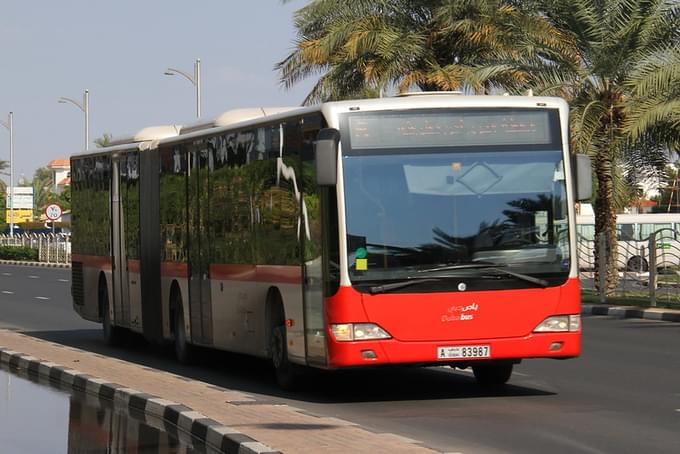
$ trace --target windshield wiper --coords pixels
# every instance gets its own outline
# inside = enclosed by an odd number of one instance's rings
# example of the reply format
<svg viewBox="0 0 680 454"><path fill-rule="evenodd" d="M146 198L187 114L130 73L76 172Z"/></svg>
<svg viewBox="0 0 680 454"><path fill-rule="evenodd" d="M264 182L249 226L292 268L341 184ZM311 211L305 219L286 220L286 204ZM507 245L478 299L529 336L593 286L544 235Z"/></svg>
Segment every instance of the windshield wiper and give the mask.
<svg viewBox="0 0 680 454"><path fill-rule="evenodd" d="M373 286L369 288L369 293L373 294L384 293L394 290L417 284L423 283L441 281L441 276L436 278L413 278L403 281L380 285Z"/></svg>
<svg viewBox="0 0 680 454"><path fill-rule="evenodd" d="M470 263L466 264L452 265L422 270L418 271L421 273L425 273L441 271L446 271L462 269L482 269L496 272L508 275L540 286L545 288L549 286L548 281L528 275L511 271L505 268L506 265L500 265L489 263Z"/></svg>
<svg viewBox="0 0 680 454"><path fill-rule="evenodd" d="M418 273L425 273L441 271L457 270L462 269L468 269L485 268L496 267L500 265L487 262L478 262L476 263L469 263L453 265L449 265L426 269L418 270Z"/></svg>
<svg viewBox="0 0 680 454"><path fill-rule="evenodd" d="M527 282L533 283L540 286L545 288L549 286L549 282L543 279L533 277L529 275L524 274L511 271L504 268L495 267L491 267L486 269L489 270L494 271L508 275Z"/></svg>

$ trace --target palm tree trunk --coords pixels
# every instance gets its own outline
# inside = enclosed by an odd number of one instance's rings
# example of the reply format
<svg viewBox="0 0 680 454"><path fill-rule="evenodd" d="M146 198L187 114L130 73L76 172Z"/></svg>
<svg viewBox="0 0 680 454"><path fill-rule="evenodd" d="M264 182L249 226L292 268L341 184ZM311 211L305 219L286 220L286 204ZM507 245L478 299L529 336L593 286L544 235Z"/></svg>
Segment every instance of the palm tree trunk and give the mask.
<svg viewBox="0 0 680 454"><path fill-rule="evenodd" d="M595 251L595 286L600 292L600 272L604 271L606 275L604 294L610 297L614 292L618 284L617 259L616 210L614 203L614 196L613 163L611 158L603 153L598 153L595 160L595 170L598 182L597 199L595 213L595 228L596 232ZM606 270L600 267L600 257L605 258ZM598 241L602 234L607 239L603 242ZM605 244L605 251L600 251L600 244Z"/></svg>

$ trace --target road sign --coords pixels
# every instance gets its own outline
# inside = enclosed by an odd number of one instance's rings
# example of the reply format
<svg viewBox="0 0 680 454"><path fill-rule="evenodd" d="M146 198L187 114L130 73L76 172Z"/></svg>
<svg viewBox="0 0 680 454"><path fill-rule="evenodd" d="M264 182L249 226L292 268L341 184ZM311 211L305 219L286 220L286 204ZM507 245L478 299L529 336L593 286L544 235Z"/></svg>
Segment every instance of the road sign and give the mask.
<svg viewBox="0 0 680 454"><path fill-rule="evenodd" d="M60 218L62 214L62 208L57 204L49 204L45 209L45 213L47 218L52 221L56 220Z"/></svg>
<svg viewBox="0 0 680 454"><path fill-rule="evenodd" d="M14 187L12 191L14 195L12 199L11 194L7 194L6 204L6 208L9 209L11 203L14 210L21 209L28 209L33 210L33 187Z"/></svg>

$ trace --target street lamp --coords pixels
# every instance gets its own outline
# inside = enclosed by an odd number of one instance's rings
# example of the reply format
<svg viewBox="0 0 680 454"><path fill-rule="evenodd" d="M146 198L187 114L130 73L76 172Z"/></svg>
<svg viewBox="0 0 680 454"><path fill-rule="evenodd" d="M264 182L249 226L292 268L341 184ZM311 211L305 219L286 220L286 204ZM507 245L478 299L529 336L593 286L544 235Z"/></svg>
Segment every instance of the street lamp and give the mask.
<svg viewBox="0 0 680 454"><path fill-rule="evenodd" d="M84 91L82 104L70 98L65 97L61 97L58 99L58 103L70 103L74 105L80 109L85 115L85 151L89 150L89 90L87 89Z"/></svg>
<svg viewBox="0 0 680 454"><path fill-rule="evenodd" d="M10 221L10 236L14 236L14 207L13 170L14 140L13 137L13 112L9 112L7 122L0 120L0 124L9 130L10 138L10 178L8 195L9 199Z"/></svg>
<svg viewBox="0 0 680 454"><path fill-rule="evenodd" d="M200 69L200 59L196 59L194 65L194 72L193 76L183 71L177 69L171 68L167 68L164 74L170 76L176 75L177 74L181 75L191 82L196 88L196 115L199 120L201 116L201 92Z"/></svg>

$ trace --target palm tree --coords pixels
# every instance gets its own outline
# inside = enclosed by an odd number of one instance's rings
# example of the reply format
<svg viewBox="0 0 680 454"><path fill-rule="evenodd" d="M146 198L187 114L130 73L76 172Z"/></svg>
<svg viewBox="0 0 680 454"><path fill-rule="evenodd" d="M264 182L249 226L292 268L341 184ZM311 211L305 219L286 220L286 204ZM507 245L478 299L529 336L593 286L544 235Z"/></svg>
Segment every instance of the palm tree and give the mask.
<svg viewBox="0 0 680 454"><path fill-rule="evenodd" d="M377 94L386 89L396 89L403 92L415 86L424 91L437 90L463 90L476 93L487 93L497 90L517 91L536 84L535 80L545 80L575 66L577 62L569 36L549 24L535 8L522 6L523 2L503 0L315 0L296 12L295 19L298 35L294 50L276 66L283 85L288 88L304 78L320 74L320 78L304 102L308 103Z"/></svg>
<svg viewBox="0 0 680 454"><path fill-rule="evenodd" d="M48 167L43 167L36 169L32 180L32 184L34 196L34 212L39 212L51 201L50 197L53 192L54 183L53 178L53 173Z"/></svg>
<svg viewBox="0 0 680 454"><path fill-rule="evenodd" d="M543 8L552 24L570 35L577 47L581 64L577 71L563 73L561 83L555 85L555 80L546 80L543 85L546 93L558 94L567 98L571 105L572 147L577 152L592 155L597 183L595 211L596 235L605 235L606 247L602 254L607 259L606 293L611 294L617 286L616 254L617 248L615 217L618 209L617 196L621 194L622 164L627 160L634 163L636 172L663 167L665 152L677 146L680 136L680 11L676 0L574 0L568 3L554 0L543 2ZM596 241L596 271L600 255L599 244Z"/></svg>
<svg viewBox="0 0 680 454"><path fill-rule="evenodd" d="M94 140L94 142L97 148L100 148L105 147L109 145L112 139L112 134L108 133L104 133L102 136Z"/></svg>
<svg viewBox="0 0 680 454"><path fill-rule="evenodd" d="M0 160L0 174L4 175L9 176L9 171L8 173L6 169L9 167L9 162L4 160ZM7 190L7 184L4 180L0 180L0 193L5 194L6 194Z"/></svg>
<svg viewBox="0 0 680 454"><path fill-rule="evenodd" d="M676 213L680 212L680 161L668 165L660 179L659 195L652 199L658 203L652 210L655 213Z"/></svg>

